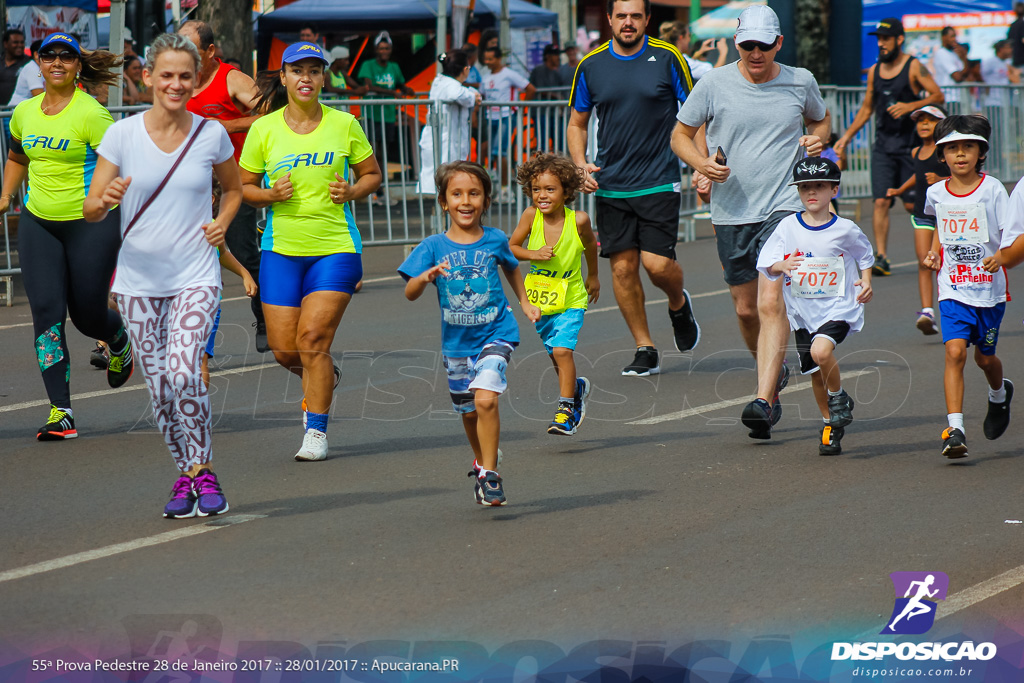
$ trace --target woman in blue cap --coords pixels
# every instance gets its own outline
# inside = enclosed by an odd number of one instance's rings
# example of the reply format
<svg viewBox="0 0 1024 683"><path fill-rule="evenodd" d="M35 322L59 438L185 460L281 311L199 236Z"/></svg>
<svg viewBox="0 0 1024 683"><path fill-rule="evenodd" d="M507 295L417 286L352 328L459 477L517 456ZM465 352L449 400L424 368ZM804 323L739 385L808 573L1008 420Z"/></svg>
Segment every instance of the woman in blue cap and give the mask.
<svg viewBox="0 0 1024 683"><path fill-rule="evenodd" d="M17 105L11 118L9 152L4 170L0 214L7 211L18 188L28 177L29 187L19 221L19 251L23 279L33 319L36 355L51 406L48 420L37 432L38 440L63 440L77 437L70 401L70 358L65 332L67 315L86 337L107 341L111 354L107 372L108 384L115 388L126 383L134 366L131 347L119 313L108 308L108 289L116 263L120 241L119 218L116 210L97 225L86 225L82 207L97 158L95 151L113 120L109 112L77 86L115 85L120 77L110 69L120 64L122 58L109 52L83 50L75 38L65 33L52 33L40 44L39 66L44 82L44 92Z"/></svg>
<svg viewBox="0 0 1024 683"><path fill-rule="evenodd" d="M335 333L358 282L362 279L361 241L350 202L364 198L378 188L383 176L362 128L352 115L329 108L318 102L329 60L320 45L301 42L290 45L283 53L282 66L276 79L261 79L262 94L257 111L273 101L279 84L287 91L287 105L253 122L240 157L244 202L269 209L263 238L260 282L269 343L279 364L302 378L305 434L296 461L325 460L328 448L326 430L333 389L340 374L329 355Z"/></svg>

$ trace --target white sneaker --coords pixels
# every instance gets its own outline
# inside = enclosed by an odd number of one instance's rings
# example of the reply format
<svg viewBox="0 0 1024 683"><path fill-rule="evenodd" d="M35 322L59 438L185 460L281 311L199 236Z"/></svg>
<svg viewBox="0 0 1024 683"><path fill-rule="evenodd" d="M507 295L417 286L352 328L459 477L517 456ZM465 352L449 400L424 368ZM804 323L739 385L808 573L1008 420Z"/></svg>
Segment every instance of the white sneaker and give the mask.
<svg viewBox="0 0 1024 683"><path fill-rule="evenodd" d="M326 459L328 450L328 441L325 433L314 429L308 429L305 433L302 446L299 451L295 454L294 459L298 461L318 461Z"/></svg>
<svg viewBox="0 0 1024 683"><path fill-rule="evenodd" d="M510 188L506 186L501 188L499 196L499 203L504 204L514 203L514 197Z"/></svg>

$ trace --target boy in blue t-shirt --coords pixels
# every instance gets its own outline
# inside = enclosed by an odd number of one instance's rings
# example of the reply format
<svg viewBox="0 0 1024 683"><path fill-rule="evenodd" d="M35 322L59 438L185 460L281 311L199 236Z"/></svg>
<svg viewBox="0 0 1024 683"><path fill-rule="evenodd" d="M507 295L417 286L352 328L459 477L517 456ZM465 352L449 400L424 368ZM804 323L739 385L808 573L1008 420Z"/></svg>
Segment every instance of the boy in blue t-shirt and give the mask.
<svg viewBox="0 0 1024 683"><path fill-rule="evenodd" d="M505 371L512 352L519 342L519 328L502 288L499 271L505 276L528 318L535 323L540 319L540 310L528 302L522 276L504 233L497 229L482 226L480 220L490 202L491 180L482 166L461 160L441 166L436 175L439 203L452 219L447 233L430 236L418 245L397 270L406 280L405 296L410 300L418 299L432 282L435 286L442 315L442 351L454 407L461 415L468 439L476 457L470 476L475 476L474 487L477 504L497 506L506 504L501 477L497 474L500 424L497 401L507 387Z"/></svg>

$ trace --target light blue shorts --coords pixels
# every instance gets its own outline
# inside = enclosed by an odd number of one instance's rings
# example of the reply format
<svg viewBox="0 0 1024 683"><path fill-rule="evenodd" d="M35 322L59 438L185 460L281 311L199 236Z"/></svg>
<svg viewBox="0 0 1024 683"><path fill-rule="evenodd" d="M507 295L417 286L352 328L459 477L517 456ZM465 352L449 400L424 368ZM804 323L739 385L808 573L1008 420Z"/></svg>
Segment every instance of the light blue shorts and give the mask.
<svg viewBox="0 0 1024 683"><path fill-rule="evenodd" d="M548 353L552 353L554 348L562 348L575 349L578 339L578 335L583 323L585 309L577 308L570 308L560 313L542 316L539 321L535 323L535 327Z"/></svg>
<svg viewBox="0 0 1024 683"><path fill-rule="evenodd" d="M512 352L516 348L514 344L498 340L485 345L478 356L462 357L442 356L448 376L449 389L455 411L459 413L475 412L474 390L481 389L501 394L507 389L506 368Z"/></svg>

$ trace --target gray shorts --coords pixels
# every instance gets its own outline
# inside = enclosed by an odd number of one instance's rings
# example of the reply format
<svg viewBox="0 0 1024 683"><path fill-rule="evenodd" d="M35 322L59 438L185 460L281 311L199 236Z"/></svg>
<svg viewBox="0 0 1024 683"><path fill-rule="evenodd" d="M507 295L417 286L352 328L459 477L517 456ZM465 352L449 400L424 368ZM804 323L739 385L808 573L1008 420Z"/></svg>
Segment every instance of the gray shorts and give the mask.
<svg viewBox="0 0 1024 683"><path fill-rule="evenodd" d="M780 222L796 212L785 210L772 212L769 217L762 222L749 224L714 226L719 257L723 267L725 282L732 287L758 279L758 272L756 266L758 256L765 243Z"/></svg>

